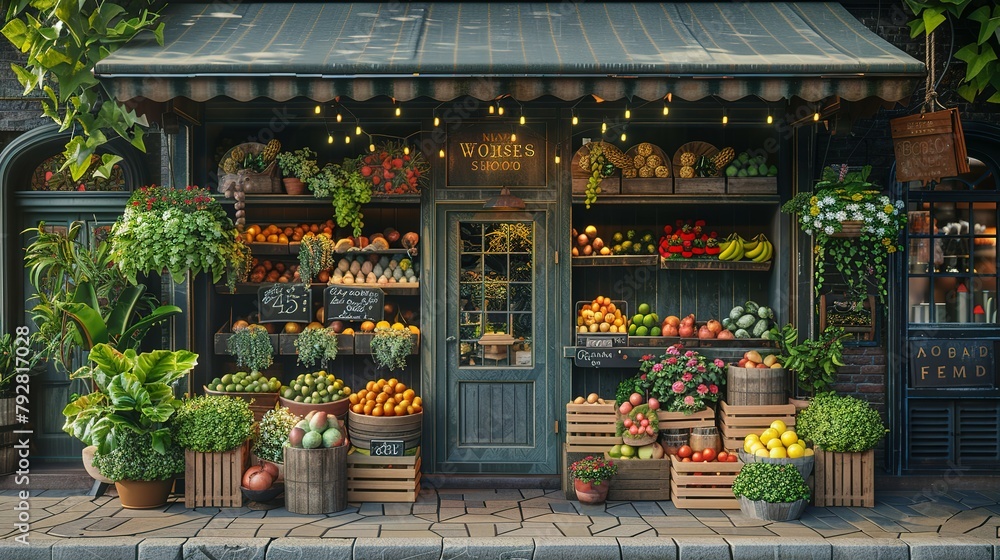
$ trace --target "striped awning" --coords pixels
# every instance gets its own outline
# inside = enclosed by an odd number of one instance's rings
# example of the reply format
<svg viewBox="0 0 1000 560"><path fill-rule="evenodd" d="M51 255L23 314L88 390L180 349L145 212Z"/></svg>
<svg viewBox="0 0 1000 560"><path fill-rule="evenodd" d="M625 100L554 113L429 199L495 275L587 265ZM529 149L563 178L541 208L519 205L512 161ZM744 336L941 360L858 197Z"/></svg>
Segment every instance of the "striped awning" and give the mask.
<svg viewBox="0 0 1000 560"><path fill-rule="evenodd" d="M852 101L874 96L892 102L907 97L926 66L872 33L837 3L523 3L272 3L216 4L175 4L164 9L165 44L162 48L149 38L130 43L97 65L96 74L121 101L140 96L161 102L178 96L203 101L222 96L244 101L263 97L281 101L303 96L323 103L341 95L361 101L381 94L403 101L423 96L444 101L467 95L484 100L506 95L526 101L548 94L568 101L592 94L610 101L632 96L651 101L671 94L690 101L713 95L730 101L753 95L771 102L796 96L814 102L834 95Z"/></svg>

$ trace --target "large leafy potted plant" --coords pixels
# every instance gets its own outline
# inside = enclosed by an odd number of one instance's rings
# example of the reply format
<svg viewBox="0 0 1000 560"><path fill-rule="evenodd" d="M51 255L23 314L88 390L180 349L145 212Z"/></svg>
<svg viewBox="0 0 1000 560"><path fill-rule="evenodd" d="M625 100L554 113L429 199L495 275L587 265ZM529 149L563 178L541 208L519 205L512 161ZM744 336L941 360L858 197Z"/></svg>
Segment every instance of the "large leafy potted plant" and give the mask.
<svg viewBox="0 0 1000 560"><path fill-rule="evenodd" d="M801 396L811 396L830 391L836 380L837 368L843 366L843 340L849 336L845 334L843 328L829 325L817 339L806 339L801 342L798 341L798 330L788 323L782 330L772 329L770 338L776 341L783 354L779 361L789 370L795 373L797 390Z"/></svg>
<svg viewBox="0 0 1000 560"><path fill-rule="evenodd" d="M888 268L889 255L903 249L898 238L907 220L902 200L893 201L868 179L872 166L866 166L859 171L849 171L846 165L825 167L821 178L812 192L800 192L782 206L782 211L796 214L802 231L813 236L814 246L814 270L816 294L820 294L826 279L826 263L830 260L849 287L849 292L857 297L856 304L861 304L871 288L884 304L887 296Z"/></svg>
<svg viewBox="0 0 1000 560"><path fill-rule="evenodd" d="M790 521L800 517L810 497L809 488L794 465L766 463L751 463L743 466L733 482L732 491L737 498L742 512L749 517L769 521Z"/></svg>
<svg viewBox="0 0 1000 560"><path fill-rule="evenodd" d="M317 153L308 148L304 148L299 150L282 152L277 155L277 161L283 175L283 183L287 194L299 195L304 193L307 182L320 171L316 159Z"/></svg>
<svg viewBox="0 0 1000 560"><path fill-rule="evenodd" d="M177 189L153 185L136 190L128 201L124 212L112 228L111 257L128 280L135 285L138 275L166 272L177 282L182 282L188 272L195 274L203 272L211 275L213 282L218 282L225 273L231 291L237 282L246 278L251 260L250 249L242 241L236 228L220 204L208 190L193 186Z"/></svg>
<svg viewBox="0 0 1000 560"><path fill-rule="evenodd" d="M335 220L338 226L352 228L354 236L361 236L363 224L362 206L370 202L372 195L372 183L367 180L358 169L358 161L354 159L346 159L340 164L327 164L316 174L306 181L308 187L317 198L331 198L335 211Z"/></svg>

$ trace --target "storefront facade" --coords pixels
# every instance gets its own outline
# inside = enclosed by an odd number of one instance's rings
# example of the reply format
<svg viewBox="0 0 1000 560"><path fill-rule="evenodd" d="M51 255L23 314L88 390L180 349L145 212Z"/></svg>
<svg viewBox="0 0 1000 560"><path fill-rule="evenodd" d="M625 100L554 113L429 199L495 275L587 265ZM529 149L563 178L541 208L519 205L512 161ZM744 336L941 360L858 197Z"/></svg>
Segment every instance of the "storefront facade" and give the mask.
<svg viewBox="0 0 1000 560"><path fill-rule="evenodd" d="M852 103L874 98L895 102L906 98L924 66L880 40L837 4L742 6L659 4L521 6L514 4L440 5L243 5L215 14L217 6L180 5L167 10L167 45L130 45L97 67L99 76L119 100L141 99L162 115L165 168L159 173L166 184L217 186L220 147L278 138L286 149L309 147L320 153L320 162L339 162L385 140L404 141L427 158L431 177L418 196L378 196L364 208L366 235L390 227L419 234L419 287L386 290L386 302L416 315L421 332L419 351L395 377L422 393L426 404L423 437L425 473L550 476L561 471L560 443L564 437L564 403L593 391L609 398L647 348L627 347L597 368L574 334L576 303L604 295L633 307L646 302L659 314L719 318L749 299L773 306L778 324L814 325L809 244L778 207L795 192L809 188L818 175L818 133ZM579 150L595 141L611 142L625 151L646 142L660 148L668 158L692 141L764 154L777 171L774 190L761 193L692 188L673 171L669 180L643 188L612 177L588 209L576 167ZM571 230L595 226L599 236L659 231L678 220L702 220L721 233L764 234L779 248L768 269L703 271L662 268L657 257L611 260L572 256ZM189 311L171 327L170 340L203 356L188 389L198 393L205 382L236 367L214 339L231 322L255 311L257 286L247 286L231 295L201 278L162 292ZM918 457L909 453L920 393L894 383L909 371L895 356L904 343L891 325L908 323L898 292L879 348L889 349L890 451L895 470L917 469ZM247 224L294 224L326 221L332 213L331 201L280 193L247 196ZM342 356L330 370L353 386L388 375L363 356ZM30 224L22 196L4 222L4 232ZM272 373L287 381L305 369L295 366L294 356L281 356ZM518 344L500 349L479 340L491 331L510 333ZM503 186L524 203L523 208L495 207ZM734 346L705 352L728 361L749 348ZM104 204L98 221L111 220L125 198ZM6 321L21 317L22 309L3 309ZM924 335L910 322L905 341ZM7 248L4 263L15 262L16 248ZM8 280L3 293L14 293L19 284ZM4 175L6 190L15 176Z"/></svg>

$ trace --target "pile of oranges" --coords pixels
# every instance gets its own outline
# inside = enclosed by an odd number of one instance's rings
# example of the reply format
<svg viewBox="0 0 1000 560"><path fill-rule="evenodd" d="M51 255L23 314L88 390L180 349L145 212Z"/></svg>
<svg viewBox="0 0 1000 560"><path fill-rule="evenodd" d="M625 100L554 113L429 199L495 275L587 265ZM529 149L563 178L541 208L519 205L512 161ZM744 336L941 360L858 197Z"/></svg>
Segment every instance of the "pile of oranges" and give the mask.
<svg viewBox="0 0 1000 560"><path fill-rule="evenodd" d="M422 398L416 395L414 390L409 388L395 378L387 380L383 379L368 382L365 388L349 395L350 409L353 413L374 416L403 416L422 412Z"/></svg>
<svg viewBox="0 0 1000 560"><path fill-rule="evenodd" d="M318 235L324 235L331 239L335 225L332 219L323 223L311 224L303 223L296 226L279 226L272 224L265 227L255 224L247 227L244 232L244 238L246 242L251 243L258 242L281 243L298 242L306 235L310 233Z"/></svg>

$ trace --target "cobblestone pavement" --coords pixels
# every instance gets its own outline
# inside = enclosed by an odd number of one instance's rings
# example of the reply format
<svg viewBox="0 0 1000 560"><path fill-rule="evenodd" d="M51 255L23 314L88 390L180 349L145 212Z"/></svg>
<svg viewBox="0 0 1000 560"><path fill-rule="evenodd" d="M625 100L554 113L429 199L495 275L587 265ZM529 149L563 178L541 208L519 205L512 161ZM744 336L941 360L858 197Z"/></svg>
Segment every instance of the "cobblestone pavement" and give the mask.
<svg viewBox="0 0 1000 560"><path fill-rule="evenodd" d="M932 497L909 492L880 492L875 508L809 507L799 521L765 522L746 517L738 510L682 510L668 502L609 502L602 506L586 506L566 499L559 490L472 490L424 488L415 504L371 503L351 504L343 512L313 516L292 514L280 506L256 504L232 509L206 508L186 509L181 499L155 510L125 510L113 496L91 499L78 490L46 490L30 498L30 548L14 542L18 500L13 490L0 493L0 558L86 558L79 551L90 551L93 558L276 558L574 558L629 558L632 552L655 551L655 558L945 558L1000 559L1000 492L954 491Z"/></svg>

